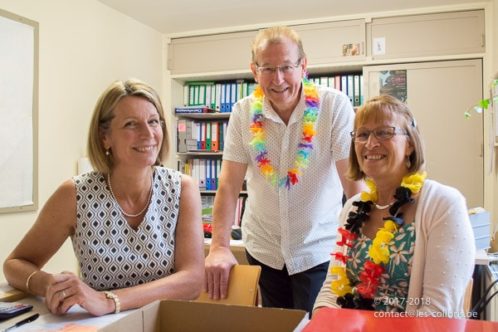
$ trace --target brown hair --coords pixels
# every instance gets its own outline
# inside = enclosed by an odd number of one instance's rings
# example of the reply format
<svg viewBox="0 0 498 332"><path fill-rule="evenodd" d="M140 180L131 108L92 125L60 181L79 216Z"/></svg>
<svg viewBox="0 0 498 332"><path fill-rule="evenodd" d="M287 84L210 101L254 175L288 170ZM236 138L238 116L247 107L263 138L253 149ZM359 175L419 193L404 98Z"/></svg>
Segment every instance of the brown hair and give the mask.
<svg viewBox="0 0 498 332"><path fill-rule="evenodd" d="M124 81L116 81L109 86L102 94L99 98L95 107L90 124L88 139L88 155L91 163L94 169L103 173L107 173L113 168L113 160L112 155L106 156L104 147L102 143L102 132L109 129L110 123L115 116L114 111L117 104L126 96L133 96L142 98L148 101L154 105L159 115L163 130L163 141L155 165L159 165L166 156L169 150L168 130L165 125L164 112L159 96L153 88L142 82L134 79Z"/></svg>
<svg viewBox="0 0 498 332"><path fill-rule="evenodd" d="M285 26L276 26L260 30L255 37L252 44L252 62L256 64L257 53L261 50L266 48L268 44L279 43L283 41L283 39L287 38L297 45L299 54L299 59L302 59L306 57L301 39L295 30Z"/></svg>
<svg viewBox="0 0 498 332"><path fill-rule="evenodd" d="M419 131L414 118L407 105L396 98L389 95L381 95L370 99L362 106L357 110L354 125L354 131L363 124L371 120L376 122L385 119L391 119L395 117L402 119L401 127L406 133L413 146L413 151L409 156L410 166L407 171L410 173L420 171L423 167L425 163L423 146ZM352 180L359 180L365 178L365 175L361 169L357 157L354 142L352 142L350 152L348 175Z"/></svg>

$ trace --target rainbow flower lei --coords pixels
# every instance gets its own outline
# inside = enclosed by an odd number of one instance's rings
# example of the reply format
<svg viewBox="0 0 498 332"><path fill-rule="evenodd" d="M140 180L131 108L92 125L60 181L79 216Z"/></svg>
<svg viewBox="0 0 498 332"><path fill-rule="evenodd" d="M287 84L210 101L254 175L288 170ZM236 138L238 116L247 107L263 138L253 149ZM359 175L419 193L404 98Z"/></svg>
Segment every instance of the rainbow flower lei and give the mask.
<svg viewBox="0 0 498 332"><path fill-rule="evenodd" d="M369 258L365 263L358 277L360 282L353 286L347 275L346 266L347 261L352 258L348 255L348 248L352 248L354 240L358 237L362 226L369 218L368 214L373 204L377 199L377 192L375 184L370 178L365 181L370 191L361 193L360 201L352 204L357 207L356 212L350 212L345 226L338 229L341 238L337 243L339 251L332 254L338 264L331 267L331 273L333 277L331 284L331 291L338 296L337 303L343 308L349 308L374 310L373 301L379 285L381 276L385 271L385 266L389 263L390 257L389 244L394 237L395 232L404 224L403 216L399 211L402 206L413 201L412 195L418 194L422 187L426 177L426 172L419 172L403 177L401 184L394 194L395 201L389 210L390 216L385 218L384 226L377 231L368 252Z"/></svg>
<svg viewBox="0 0 498 332"><path fill-rule="evenodd" d="M286 176L280 179L268 156L267 144L263 121L263 100L264 94L262 88L258 85L253 93L254 99L251 105L251 110L252 122L250 128L252 135L252 139L250 144L257 152L255 159L256 163L259 168L262 175L273 185L284 186L288 189L299 182L299 176L301 176L303 169L307 168L310 162L310 157L313 146L313 139L316 133L315 126L319 110L319 100L318 91L315 85L305 78L303 78L303 86L306 108L303 115L302 132L302 136L298 146L296 158L292 168L288 169Z"/></svg>

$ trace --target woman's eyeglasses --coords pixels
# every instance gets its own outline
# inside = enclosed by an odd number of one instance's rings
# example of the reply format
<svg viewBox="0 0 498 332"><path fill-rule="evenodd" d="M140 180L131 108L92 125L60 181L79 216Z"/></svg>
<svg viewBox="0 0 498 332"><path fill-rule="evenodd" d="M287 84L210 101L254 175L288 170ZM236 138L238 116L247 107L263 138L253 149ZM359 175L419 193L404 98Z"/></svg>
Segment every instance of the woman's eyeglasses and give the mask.
<svg viewBox="0 0 498 332"><path fill-rule="evenodd" d="M395 135L407 135L407 133L402 129L392 126L384 126L369 130L364 128L360 128L357 130L350 133L354 141L360 143L366 143L368 140L371 134L373 134L377 140L382 141L391 139Z"/></svg>

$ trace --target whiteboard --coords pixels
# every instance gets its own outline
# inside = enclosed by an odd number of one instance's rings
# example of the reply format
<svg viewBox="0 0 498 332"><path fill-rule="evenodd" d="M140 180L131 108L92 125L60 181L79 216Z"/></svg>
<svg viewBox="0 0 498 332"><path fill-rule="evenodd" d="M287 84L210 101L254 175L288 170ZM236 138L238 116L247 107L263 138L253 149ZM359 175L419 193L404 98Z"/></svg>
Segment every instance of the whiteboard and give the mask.
<svg viewBox="0 0 498 332"><path fill-rule="evenodd" d="M9 213L37 209L37 132L38 76L38 23L5 11L0 10L0 213Z"/></svg>

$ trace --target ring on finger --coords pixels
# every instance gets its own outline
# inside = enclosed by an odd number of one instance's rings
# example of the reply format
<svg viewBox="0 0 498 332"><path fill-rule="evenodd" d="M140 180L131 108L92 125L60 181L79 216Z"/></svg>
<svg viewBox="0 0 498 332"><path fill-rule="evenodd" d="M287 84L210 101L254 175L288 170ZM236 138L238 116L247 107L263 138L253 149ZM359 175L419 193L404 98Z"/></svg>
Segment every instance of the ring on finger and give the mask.
<svg viewBox="0 0 498 332"><path fill-rule="evenodd" d="M64 290L62 292L62 298L65 299L66 298L66 294Z"/></svg>

